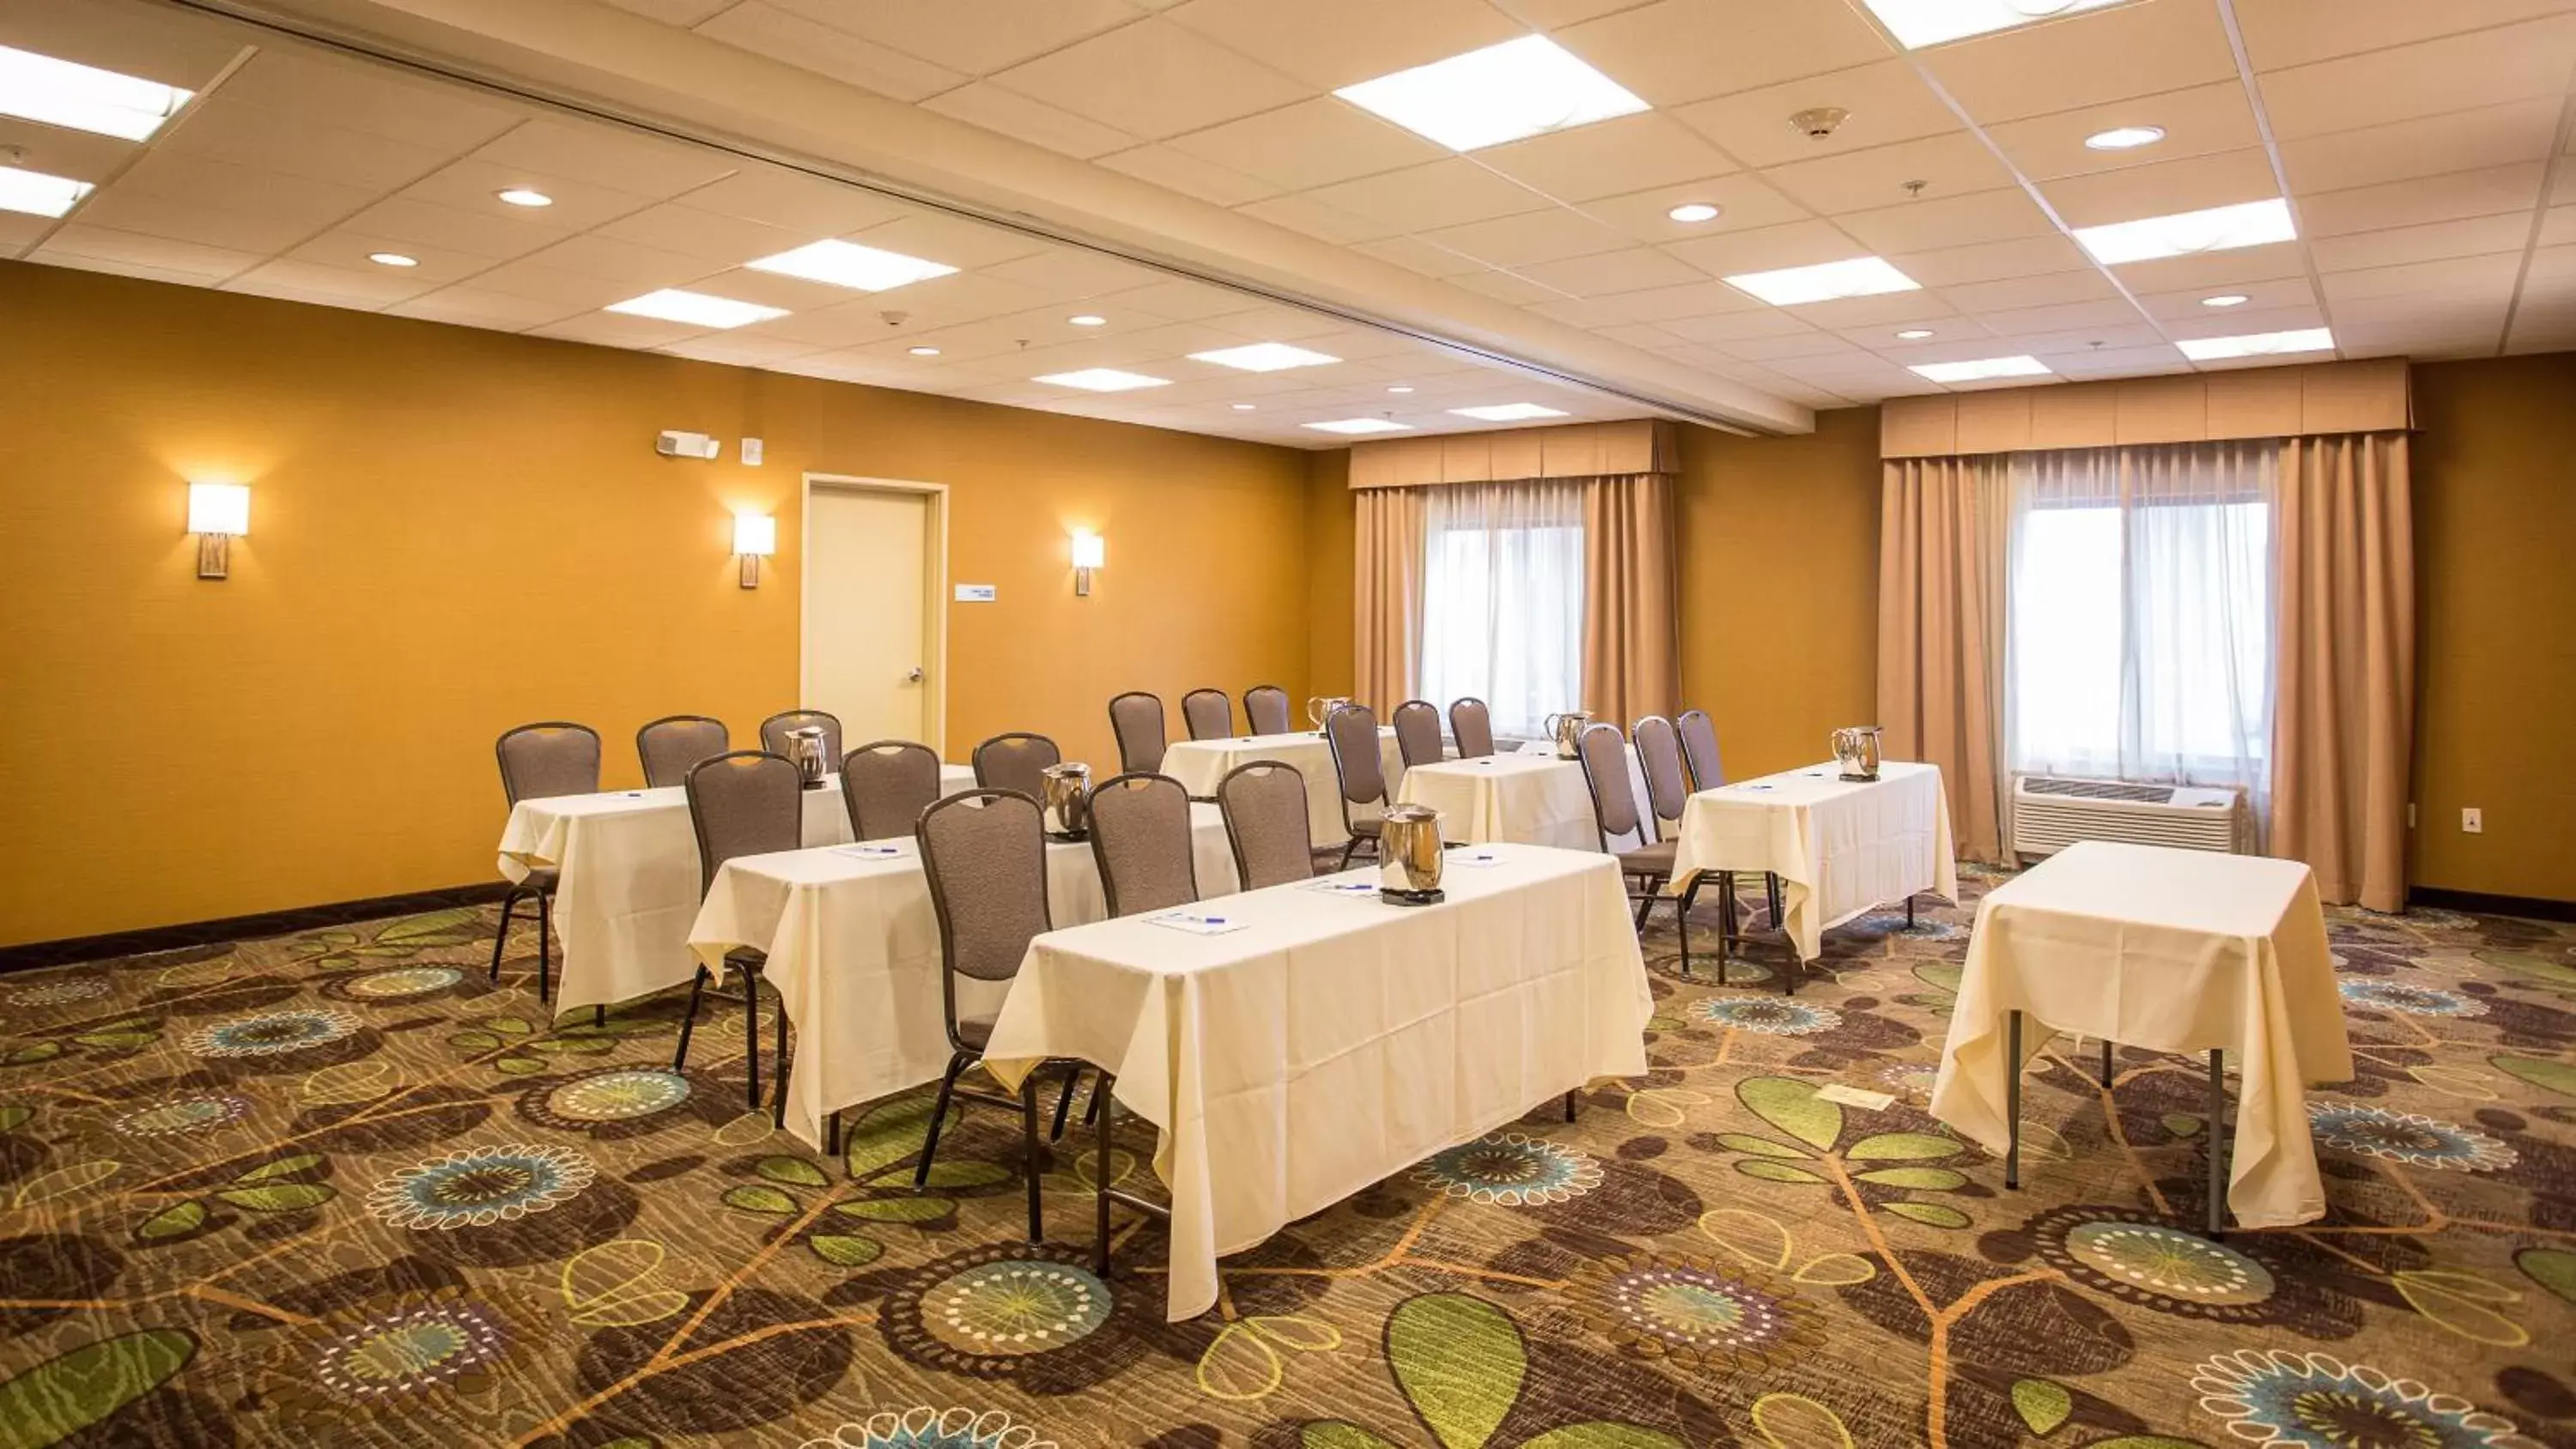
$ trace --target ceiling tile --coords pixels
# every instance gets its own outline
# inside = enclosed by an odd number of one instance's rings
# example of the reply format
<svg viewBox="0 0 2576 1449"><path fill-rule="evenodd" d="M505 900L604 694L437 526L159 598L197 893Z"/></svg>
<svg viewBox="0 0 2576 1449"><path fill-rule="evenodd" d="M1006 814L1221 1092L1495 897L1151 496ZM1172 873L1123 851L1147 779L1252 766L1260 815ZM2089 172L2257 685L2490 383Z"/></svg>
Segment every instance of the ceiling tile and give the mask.
<svg viewBox="0 0 2576 1449"><path fill-rule="evenodd" d="M566 229L498 213L514 210L498 204L485 211L437 205L397 195L358 212L346 220L346 229L393 239L397 242L499 260L516 257L567 238Z"/></svg>
<svg viewBox="0 0 2576 1449"><path fill-rule="evenodd" d="M403 272L381 269L363 271L302 261L273 260L239 274L221 285L224 290L320 304L373 310L403 301L429 290L433 284Z"/></svg>
<svg viewBox="0 0 2576 1449"><path fill-rule="evenodd" d="M1453 285L1517 306L1559 299L1569 294L1562 290L1545 286L1524 276L1509 272L1487 270L1446 279Z"/></svg>
<svg viewBox="0 0 2576 1449"><path fill-rule="evenodd" d="M313 229L347 217L376 198L375 191L234 164L199 155L149 150L111 184L107 191L143 193L208 208L254 210L260 215Z"/></svg>
<svg viewBox="0 0 2576 1449"><path fill-rule="evenodd" d="M2311 294L2300 299L2285 301L2279 305L2253 306L2218 312L2189 304L2197 315L2158 317L2159 325L2172 338L2192 338L2255 335L2285 331L2307 330L2327 326L2327 318ZM2306 286L2300 283L2300 293L2307 294Z"/></svg>
<svg viewBox="0 0 2576 1449"><path fill-rule="evenodd" d="M1988 134L2017 168L2035 180L2123 170L2197 156L2259 146L2263 142L2241 82L2230 80L1988 126ZM2090 137L2118 127L2153 126L2165 131L2164 139L2147 147L2128 150L2095 150L2083 144Z"/></svg>
<svg viewBox="0 0 2576 1449"><path fill-rule="evenodd" d="M268 254L290 247L313 233L314 227L307 222L171 198L113 185L89 198L76 213L80 221L93 225L239 251ZM256 197L246 196L240 200L256 205Z"/></svg>
<svg viewBox="0 0 2576 1449"><path fill-rule="evenodd" d="M389 315L512 331L546 324L569 317L576 309L571 306L467 286L451 286L438 289L385 309Z"/></svg>
<svg viewBox="0 0 2576 1449"><path fill-rule="evenodd" d="M733 4L736 0L607 0L619 8L675 27L688 28Z"/></svg>
<svg viewBox="0 0 2576 1449"><path fill-rule="evenodd" d="M357 270L371 268L370 255L387 251L412 256L418 264L402 271L402 275L418 284L414 291L441 286L473 275L496 265L493 257L420 245L415 242L341 226L305 240L283 253L284 259Z"/></svg>
<svg viewBox="0 0 2576 1449"><path fill-rule="evenodd" d="M1813 220L1710 236L1666 244L1664 250L1712 276L1720 277L1842 260L1867 254L1870 249L1831 223Z"/></svg>
<svg viewBox="0 0 2576 1449"><path fill-rule="evenodd" d="M2571 62L2576 62L2576 13L2265 73L2258 80L2275 136L2285 140L2564 92Z"/></svg>
<svg viewBox="0 0 2576 1449"><path fill-rule="evenodd" d="M1138 144L1139 137L991 83L977 82L940 94L920 103L925 109L1083 160Z"/></svg>
<svg viewBox="0 0 2576 1449"><path fill-rule="evenodd" d="M595 226L655 204L653 197L487 160L470 157L445 166L395 193L401 199L432 204L485 217L495 226L558 236ZM518 207L498 200L497 192L515 188L533 189L554 199L551 205L541 208Z"/></svg>
<svg viewBox="0 0 2576 1449"><path fill-rule="evenodd" d="M1967 196L1932 198L1870 211L1855 212L1836 218L1841 227L1880 255L1955 247L2053 232L2045 216L2026 194L2017 188L1990 191Z"/></svg>
<svg viewBox="0 0 2576 1449"><path fill-rule="evenodd" d="M1172 21L1317 89L1333 90L1511 40L1526 33L1526 27L1479 0L1406 0L1396 5L1377 0L1301 0L1284 6L1275 0L1190 0L1166 12Z"/></svg>
<svg viewBox="0 0 2576 1449"><path fill-rule="evenodd" d="M115 269L142 267L206 284L234 274L262 261L258 254L127 232L71 221L57 228L29 259L49 263L69 256L116 265Z"/></svg>
<svg viewBox="0 0 2576 1449"><path fill-rule="evenodd" d="M1884 336L1888 327L1955 317L1954 309L1939 293L1926 289L1915 290L1800 305L1793 309L1796 315L1815 326L1842 332L1865 328Z"/></svg>
<svg viewBox="0 0 2576 1449"><path fill-rule="evenodd" d="M2060 375L2070 379L2150 375L2189 372L2192 365L2171 344L2159 344L2137 347L2088 349L2081 352L2051 354L2040 359Z"/></svg>
<svg viewBox="0 0 2576 1449"><path fill-rule="evenodd" d="M2073 241L2060 233L2005 241L1910 252L1888 257L1900 270L1924 286L1942 287L2058 273L2092 266L2088 258Z"/></svg>
<svg viewBox="0 0 2576 1449"><path fill-rule="evenodd" d="M839 235L891 220L909 210L902 202L860 188L767 166L753 165L704 187L685 193L682 201L690 207L819 236Z"/></svg>
<svg viewBox="0 0 2576 1449"><path fill-rule="evenodd" d="M1114 305L1124 303L1173 320L1196 320L1240 312L1263 305L1259 299L1223 288L1191 280L1172 279L1118 293L1105 300Z"/></svg>
<svg viewBox="0 0 2576 1449"><path fill-rule="evenodd" d="M1446 278L1486 269L1486 265L1475 258L1464 256L1415 237L1397 236L1357 244L1351 249L1432 278ZM1554 213L1532 213L1537 216Z"/></svg>
<svg viewBox="0 0 2576 1449"><path fill-rule="evenodd" d="M819 239L811 233L780 228L704 210L681 203L665 203L641 210L595 229L594 235L653 247L727 265L738 265L759 258L774 255Z"/></svg>
<svg viewBox="0 0 2576 1449"><path fill-rule="evenodd" d="M203 17L150 7L105 3L101 0L67 6L44 0L12 0L0 8L0 43L175 86L201 90L241 50L243 33Z"/></svg>
<svg viewBox="0 0 2576 1449"><path fill-rule="evenodd" d="M1593 327L1634 323L1652 323L1762 308L1767 304L1717 280L1701 280L1683 284L1535 305L1533 310L1569 325Z"/></svg>
<svg viewBox="0 0 2576 1449"><path fill-rule="evenodd" d="M1513 268L1592 253L1617 250L1634 245L1622 233L1565 207L1547 209L1421 233L1420 239L1434 246L1475 258L1492 267Z"/></svg>
<svg viewBox="0 0 2576 1449"><path fill-rule="evenodd" d="M2566 0L2446 0L2439 4L2423 4L2410 0L2236 0L2236 11L2249 58L2257 69L2270 70L2563 12L2568 8Z"/></svg>
<svg viewBox="0 0 2576 1449"><path fill-rule="evenodd" d="M1145 12L1123 0L770 0L781 8L965 75L986 75L1137 19Z"/></svg>
<svg viewBox="0 0 2576 1449"><path fill-rule="evenodd" d="M1737 169L1729 157L1669 118L1649 111L1477 151L1474 160L1563 201L1578 202L1718 176Z"/></svg>
<svg viewBox="0 0 2576 1449"><path fill-rule="evenodd" d="M2031 335L2137 325L2141 317L2140 310L2123 297L2092 301L1976 313L1978 320L2000 335Z"/></svg>
<svg viewBox="0 0 2576 1449"><path fill-rule="evenodd" d="M1906 61L1882 61L1683 106L1672 114L1749 166L1775 166L1957 131L1961 121ZM1790 115L1830 106L1849 113L1829 135L1816 137L1790 123Z"/></svg>
<svg viewBox="0 0 2576 1449"><path fill-rule="evenodd" d="M634 348L655 348L702 333L707 329L623 314L591 312L531 330L528 335L600 345Z"/></svg>
<svg viewBox="0 0 2576 1449"><path fill-rule="evenodd" d="M1939 199L2015 185L2014 178L1979 139L1963 131L1764 169L1760 179L1811 209L1829 215L1914 202L1906 184L1920 181L1922 198Z"/></svg>
<svg viewBox="0 0 2576 1449"><path fill-rule="evenodd" d="M992 80L1003 88L1144 139L1162 139L1307 98L1309 92L1283 76L1159 16L1127 25L997 73Z"/></svg>
<svg viewBox="0 0 2576 1449"><path fill-rule="evenodd" d="M1725 346L1741 340L1816 333L1817 329L1786 311L1765 306L1753 310L1715 314L1692 318L1675 318L1660 324L1666 330L1695 342Z"/></svg>
<svg viewBox="0 0 2576 1449"><path fill-rule="evenodd" d="M2429 294L2499 300L2509 295L2521 271L2522 257L2518 254L2452 259L2354 271L2324 273L2322 280L2328 301L2339 308L2348 303L2371 299L2408 297Z"/></svg>
<svg viewBox="0 0 2576 1449"><path fill-rule="evenodd" d="M667 345L656 350L675 356L730 365L757 367L807 355L819 349L785 339L748 334L738 330L713 333Z"/></svg>
<svg viewBox="0 0 2576 1449"><path fill-rule="evenodd" d="M230 100L221 92L199 103L185 121L154 142L156 150L201 155L267 170L375 191L389 190L408 184L453 159L454 151L435 149L345 127L315 124L311 119Z"/></svg>
<svg viewBox="0 0 2576 1449"><path fill-rule="evenodd" d="M1229 208L1277 194L1282 188L1204 160L1165 144L1157 143L1096 158L1098 164L1176 192Z"/></svg>
<svg viewBox="0 0 2576 1449"><path fill-rule="evenodd" d="M1941 294L1954 306L1966 311L1986 311L2099 300L2119 295L2109 278L2097 269L2084 269L1941 286Z"/></svg>
<svg viewBox="0 0 2576 1449"><path fill-rule="evenodd" d="M2300 243L2286 242L2125 264L2114 269L2120 281L2134 293L2203 289L2208 290L2240 289L2246 282L2306 276L2307 263Z"/></svg>
<svg viewBox="0 0 2576 1449"><path fill-rule="evenodd" d="M472 278L475 289L555 305L558 317L574 309L593 310L638 294L639 289L629 281L520 260L504 263Z"/></svg>
<svg viewBox="0 0 2576 1449"><path fill-rule="evenodd" d="M1056 246L1017 260L991 267L976 275L1032 288L1054 299L1071 300L1093 298L1140 287L1160 279L1157 272L1116 257L1071 246Z"/></svg>
<svg viewBox="0 0 2576 1449"><path fill-rule="evenodd" d="M2085 227L2272 199L2282 194L2268 153L2260 147L2171 160L2112 171L2065 177L2043 184L2041 190L2066 226Z"/></svg>
<svg viewBox="0 0 2576 1449"><path fill-rule="evenodd" d="M529 255L526 260L534 264L632 284L632 295L664 287L685 287L721 269L701 258L590 234L569 239Z"/></svg>
<svg viewBox="0 0 2576 1449"><path fill-rule="evenodd" d="M1625 250L1600 253L1520 267L1521 274L1546 286L1574 296L1590 296L1691 284L1705 279L1693 268L1655 248L1633 247Z"/></svg>
<svg viewBox="0 0 2576 1449"><path fill-rule="evenodd" d="M2310 239L2515 211L2526 212L2537 206L2546 163L2532 162L2302 196L2297 207L2302 227Z"/></svg>
<svg viewBox="0 0 2576 1449"><path fill-rule="evenodd" d="M2310 252L2321 270L2331 272L2524 250L2531 236L2531 219L2527 211L2500 215L2311 239Z"/></svg>
<svg viewBox="0 0 2576 1449"><path fill-rule="evenodd" d="M940 213L920 211L859 232L852 239L863 244L964 269L989 266L1044 250L1047 243L1014 231Z"/></svg>
<svg viewBox="0 0 2576 1449"><path fill-rule="evenodd" d="M1742 173L1676 184L1582 203L1580 209L1642 242L1682 241L1778 225L1809 218L1810 213L1752 175ZM1670 209L1685 203L1709 203L1722 208L1719 216L1707 222L1687 223L1671 220Z"/></svg>
<svg viewBox="0 0 2576 1449"><path fill-rule="evenodd" d="M2576 206L2559 206L2550 208L2544 215L2537 243L2543 247L2576 243Z"/></svg>
<svg viewBox="0 0 2576 1449"><path fill-rule="evenodd" d="M761 0L743 0L696 27L697 33L750 52L794 65L826 77L899 100L918 101L961 84L968 77Z"/></svg>
<svg viewBox="0 0 2576 1449"><path fill-rule="evenodd" d="M488 142L520 122L527 114L519 108L458 87L442 87L419 81L390 68L333 59L284 47L263 49L222 85L222 98L327 125L340 126L451 154Z"/></svg>
<svg viewBox="0 0 2576 1449"><path fill-rule="evenodd" d="M2561 101L2542 98L2291 140L2280 145L2284 167L2292 185L2302 193L2339 189L2548 157L2553 146Z"/></svg>
<svg viewBox="0 0 2576 1449"><path fill-rule="evenodd" d="M718 152L632 134L604 125L587 125L541 119L529 121L475 150L473 157L509 168L520 168L654 198L666 198L719 179L736 169L736 163Z"/></svg>
<svg viewBox="0 0 2576 1449"><path fill-rule="evenodd" d="M1653 3L1566 28L1553 37L1637 95L1658 106L1670 106L1888 59L1892 48L1849 6L1841 4L1788 4L1773 0L1659 0Z"/></svg>
<svg viewBox="0 0 2576 1449"><path fill-rule="evenodd" d="M2215 5L2208 0L2149 0L2088 11L2051 22L1993 33L1920 52L1920 60L1976 119L1991 124L2234 79L2237 68Z"/></svg>
<svg viewBox="0 0 2576 1449"><path fill-rule="evenodd" d="M121 139L0 116L0 147L16 147L20 158L16 165L71 179L102 183L142 152L138 145Z"/></svg>
<svg viewBox="0 0 2576 1449"><path fill-rule="evenodd" d="M2247 304L2232 308L2216 309L2204 306L2201 299L2221 293L2207 287L2139 294L2138 301L2150 315L2163 319L2180 320L2214 319L2235 331L2278 330L2243 327L2243 319L2274 308L2315 305L2315 294L2305 276L2293 276L2242 284L2227 289L2227 293L2247 296Z"/></svg>
<svg viewBox="0 0 2576 1449"><path fill-rule="evenodd" d="M1288 189L1305 189L1440 159L1446 149L1386 123L1334 97L1320 97L1173 138L1169 143L1178 150Z"/></svg>
<svg viewBox="0 0 2576 1449"><path fill-rule="evenodd" d="M1303 196L1335 209L1379 222L1396 231L1419 232L1548 207L1548 198L1459 156L1446 160L1311 190Z"/></svg>

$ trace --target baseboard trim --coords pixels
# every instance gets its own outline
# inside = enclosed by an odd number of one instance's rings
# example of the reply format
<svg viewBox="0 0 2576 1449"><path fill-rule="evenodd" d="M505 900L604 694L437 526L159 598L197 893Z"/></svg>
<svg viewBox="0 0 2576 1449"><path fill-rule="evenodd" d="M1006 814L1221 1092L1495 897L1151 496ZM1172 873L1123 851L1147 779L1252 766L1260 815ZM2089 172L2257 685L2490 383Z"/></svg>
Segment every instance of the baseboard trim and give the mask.
<svg viewBox="0 0 2576 1449"><path fill-rule="evenodd" d="M0 973L168 951L292 933L371 920L499 901L509 889L506 883L492 882L145 929L0 947Z"/></svg>
<svg viewBox="0 0 2576 1449"><path fill-rule="evenodd" d="M2477 914L2498 915L2562 922L2576 922L2576 902L2419 886L2410 888L2407 899L2410 904Z"/></svg>

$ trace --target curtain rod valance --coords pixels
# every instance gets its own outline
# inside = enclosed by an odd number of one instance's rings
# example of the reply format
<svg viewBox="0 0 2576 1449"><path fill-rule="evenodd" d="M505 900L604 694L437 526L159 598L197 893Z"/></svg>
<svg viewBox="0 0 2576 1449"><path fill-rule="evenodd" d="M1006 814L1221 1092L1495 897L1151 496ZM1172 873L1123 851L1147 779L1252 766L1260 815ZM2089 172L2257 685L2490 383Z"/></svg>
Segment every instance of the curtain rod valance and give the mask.
<svg viewBox="0 0 2576 1449"><path fill-rule="evenodd" d="M1679 472L1678 433L1669 420L1641 419L1358 443L1351 448L1349 486L1355 490L1410 487L1465 482L1486 482Z"/></svg>
<svg viewBox="0 0 2576 1449"><path fill-rule="evenodd" d="M2413 426L2407 364L2403 359L2379 359L1887 399L1881 408L1882 458L1968 455L2038 450L2399 431Z"/></svg>

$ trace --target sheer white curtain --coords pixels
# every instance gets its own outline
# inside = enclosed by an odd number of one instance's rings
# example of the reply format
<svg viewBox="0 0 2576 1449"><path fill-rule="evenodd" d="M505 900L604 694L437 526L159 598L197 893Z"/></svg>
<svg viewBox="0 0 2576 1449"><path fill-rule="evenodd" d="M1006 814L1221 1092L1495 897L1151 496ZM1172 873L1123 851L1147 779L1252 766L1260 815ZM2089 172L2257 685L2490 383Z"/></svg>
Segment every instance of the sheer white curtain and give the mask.
<svg viewBox="0 0 2576 1449"><path fill-rule="evenodd" d="M2273 690L2274 597L2270 545L2278 487L2279 444L2263 440L2016 454L2011 462L2012 517L2008 592L2007 757L2014 771L2245 788L2259 822L2267 805Z"/></svg>
<svg viewBox="0 0 2576 1449"><path fill-rule="evenodd" d="M1422 697L1442 706L1467 695L1485 699L1497 734L1535 737L1546 715L1580 709L1585 554L1583 487L1571 481L1451 485L1427 488L1421 652L1416 676Z"/></svg>

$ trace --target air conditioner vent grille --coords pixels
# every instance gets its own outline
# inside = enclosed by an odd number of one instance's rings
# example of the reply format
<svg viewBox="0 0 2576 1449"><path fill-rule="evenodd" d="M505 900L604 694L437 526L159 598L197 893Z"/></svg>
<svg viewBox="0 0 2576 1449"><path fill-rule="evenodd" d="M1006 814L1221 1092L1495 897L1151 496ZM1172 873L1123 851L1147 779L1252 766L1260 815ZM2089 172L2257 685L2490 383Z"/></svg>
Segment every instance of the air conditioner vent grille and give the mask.
<svg viewBox="0 0 2576 1449"><path fill-rule="evenodd" d="M2011 824L2012 850L2024 858L2050 855L2082 840L2101 840L2239 854L2254 848L2249 821L2241 791L2122 782L2023 776L2016 780Z"/></svg>
<svg viewBox="0 0 2576 1449"><path fill-rule="evenodd" d="M2175 793L2174 787L2106 781L2030 777L2024 780L2024 790L2030 794L2122 801L2143 804L2171 804Z"/></svg>

